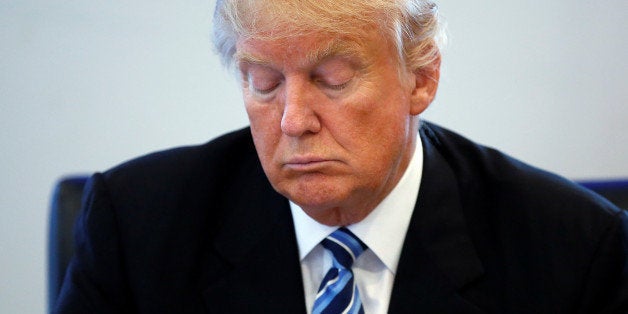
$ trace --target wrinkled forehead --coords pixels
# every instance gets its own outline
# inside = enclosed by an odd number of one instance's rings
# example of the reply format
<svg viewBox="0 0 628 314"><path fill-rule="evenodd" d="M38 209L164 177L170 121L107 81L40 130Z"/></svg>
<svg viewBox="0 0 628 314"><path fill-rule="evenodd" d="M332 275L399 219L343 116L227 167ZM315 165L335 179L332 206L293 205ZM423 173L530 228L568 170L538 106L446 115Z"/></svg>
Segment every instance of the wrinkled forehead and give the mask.
<svg viewBox="0 0 628 314"><path fill-rule="evenodd" d="M371 58L370 53L372 53L369 48L374 44L362 39L355 40L351 38L322 33L317 33L306 36L288 37L277 39L262 39L252 38L238 41L236 51L234 58L236 65L244 63L262 64L267 65L284 63L288 60L298 66L305 67L319 63L329 58L336 57L344 57L348 59L359 60L366 62Z"/></svg>
<svg viewBox="0 0 628 314"><path fill-rule="evenodd" d="M311 0L227 0L223 11L231 22L237 35L241 39L253 38L262 39L275 39L307 35L314 33L325 33L331 36L338 35L346 36L351 34L358 37L363 30L377 28L385 13L381 12L381 8L377 9L366 1Z"/></svg>

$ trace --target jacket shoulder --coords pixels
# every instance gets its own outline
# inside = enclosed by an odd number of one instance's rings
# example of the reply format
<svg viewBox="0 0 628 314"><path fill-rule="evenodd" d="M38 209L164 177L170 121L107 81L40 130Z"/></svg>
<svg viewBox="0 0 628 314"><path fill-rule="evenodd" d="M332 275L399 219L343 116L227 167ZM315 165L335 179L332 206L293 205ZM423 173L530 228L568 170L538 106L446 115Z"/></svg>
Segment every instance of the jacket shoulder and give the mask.
<svg viewBox="0 0 628 314"><path fill-rule="evenodd" d="M462 192L465 203L474 205L464 206L481 212L484 217L500 217L504 219L493 220L516 223L532 222L546 224L548 228L565 225L578 228L577 233L593 228L601 233L610 225L616 223L621 210L613 204L599 195L564 177L530 165L492 148L481 145L442 127L429 123L424 123L421 128L421 135L442 157L455 174L458 186Z"/></svg>
<svg viewBox="0 0 628 314"><path fill-rule="evenodd" d="M473 142L453 132L430 123L424 123L420 132L427 154L440 158L453 174L455 182L447 188L459 191L459 198L466 226L474 248L484 266L483 292L472 296L478 303L491 308L496 289L503 295L515 300L520 296L520 287L527 287L526 298L535 299L536 303L512 303L529 307L531 312L564 312L575 313L577 309L583 309L581 313L598 312L605 299L617 298L614 302L625 302L626 277L621 275L626 273L626 235L628 228L628 214L600 196L566 178L532 166L491 148ZM495 312L513 312L503 309Z"/></svg>

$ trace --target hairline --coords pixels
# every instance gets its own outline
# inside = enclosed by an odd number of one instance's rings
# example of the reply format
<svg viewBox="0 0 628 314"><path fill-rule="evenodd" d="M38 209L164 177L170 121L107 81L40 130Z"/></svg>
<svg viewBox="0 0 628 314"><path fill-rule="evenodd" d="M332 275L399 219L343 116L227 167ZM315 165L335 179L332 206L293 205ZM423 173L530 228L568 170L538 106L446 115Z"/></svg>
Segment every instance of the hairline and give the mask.
<svg viewBox="0 0 628 314"><path fill-rule="evenodd" d="M250 38L265 40L296 37L310 35L314 33L325 34L331 37L358 37L365 31L373 28L396 50L395 59L399 69L403 71L407 70L416 71L430 66L439 56L442 48L446 41L446 35L442 21L438 16L438 6L430 0L406 0L395 4L400 11L392 15L387 11L376 10L371 12L380 18L358 19L367 23L360 26L350 23L341 28L329 28L329 24L311 24L312 28L306 29L302 25L290 30L278 25L274 29L263 27L262 29L248 28L246 23L239 23L237 15L224 14L223 7L219 0L216 7L215 20L220 27L214 29L214 43L220 55L223 65L233 69L236 62L237 43ZM291 29L291 24L284 25Z"/></svg>

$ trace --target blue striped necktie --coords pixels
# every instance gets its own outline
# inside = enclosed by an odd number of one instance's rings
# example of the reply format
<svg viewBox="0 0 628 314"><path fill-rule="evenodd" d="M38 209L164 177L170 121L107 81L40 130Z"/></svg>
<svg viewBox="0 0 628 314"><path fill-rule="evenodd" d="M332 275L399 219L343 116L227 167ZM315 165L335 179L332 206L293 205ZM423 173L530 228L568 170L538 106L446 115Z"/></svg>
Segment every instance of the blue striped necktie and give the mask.
<svg viewBox="0 0 628 314"><path fill-rule="evenodd" d="M351 314L364 312L357 285L355 283L353 273L351 269L353 263L363 251L364 252L368 247L362 242L350 231L343 226L335 231L320 243L333 254L333 264L331 268L324 277L316 296L312 313L315 314L335 314L346 313Z"/></svg>

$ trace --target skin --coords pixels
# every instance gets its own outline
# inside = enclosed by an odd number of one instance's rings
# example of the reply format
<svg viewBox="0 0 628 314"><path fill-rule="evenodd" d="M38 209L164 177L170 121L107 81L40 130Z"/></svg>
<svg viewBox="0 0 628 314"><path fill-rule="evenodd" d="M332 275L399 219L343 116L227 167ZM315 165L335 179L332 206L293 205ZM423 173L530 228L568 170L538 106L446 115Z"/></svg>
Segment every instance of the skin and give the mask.
<svg viewBox="0 0 628 314"><path fill-rule="evenodd" d="M274 189L300 206L310 217L323 224L333 226L347 225L361 221L385 198L401 178L415 149L419 114L425 110L433 99L438 85L439 59L430 69L415 70L399 67L395 49L374 29L359 39L337 38L324 34L317 34L273 40L248 39L239 41L235 58L240 72L244 100L255 145L264 170Z"/></svg>

